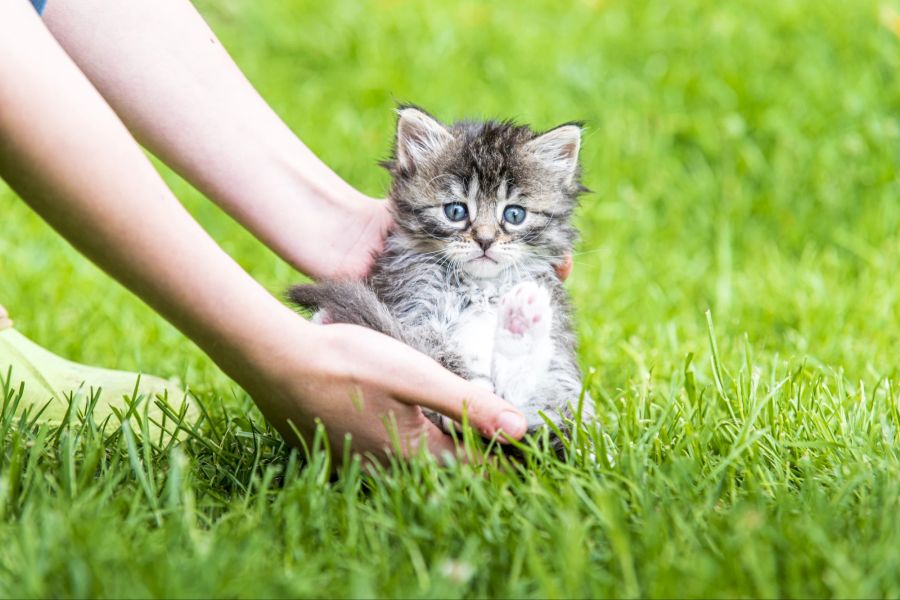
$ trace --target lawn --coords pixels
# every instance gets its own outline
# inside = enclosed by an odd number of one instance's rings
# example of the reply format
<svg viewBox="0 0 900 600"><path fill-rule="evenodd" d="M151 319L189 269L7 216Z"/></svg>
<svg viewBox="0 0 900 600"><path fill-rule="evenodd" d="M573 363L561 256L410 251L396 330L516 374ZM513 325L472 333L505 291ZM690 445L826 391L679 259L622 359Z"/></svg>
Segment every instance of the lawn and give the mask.
<svg viewBox="0 0 900 600"><path fill-rule="evenodd" d="M204 0L197 5L259 90L303 140L350 182L371 195L384 194L387 178L375 165L389 150L395 101L414 101L444 119L498 115L545 127L576 118L587 122L582 158L588 188L577 218L583 235L569 287L577 309L580 356L598 405L598 426L580 439L598 446L596 461L575 451L560 459L532 449L523 465L438 467L424 456L365 474L352 464L332 478L325 451L292 452L268 429L250 399L181 334L74 251L5 187L0 187L0 296L23 333L61 355L90 364L176 376L196 391L208 413L182 444L154 447L117 428L49 427L22 423L5 402L0 423L0 597L89 596L696 597L900 597L900 177L900 3L824 0L761 2L585 0L578 2L268 2ZM290 268L170 172L161 170L177 194L226 250L275 294L298 278Z"/></svg>

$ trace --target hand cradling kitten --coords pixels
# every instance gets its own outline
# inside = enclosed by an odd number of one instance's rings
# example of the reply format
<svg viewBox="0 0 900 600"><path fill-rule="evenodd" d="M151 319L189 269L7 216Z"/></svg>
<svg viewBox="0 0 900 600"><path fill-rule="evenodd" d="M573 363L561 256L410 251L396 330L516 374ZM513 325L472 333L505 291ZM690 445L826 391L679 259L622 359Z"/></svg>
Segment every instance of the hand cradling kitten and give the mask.
<svg viewBox="0 0 900 600"><path fill-rule="evenodd" d="M357 281L329 281L290 288L288 298L302 307L318 310L317 321L359 324L400 340L437 360L450 371L490 389L525 413L531 433L546 424L540 413L561 427L577 405L582 386L567 295L553 268L571 251L577 234L570 220L580 192L578 158L581 131L578 125L566 124L541 134L509 122L465 121L445 126L417 107L400 108L393 157L384 164L393 177L389 198L396 225L368 277ZM450 425L443 416L425 413L446 430ZM593 417L593 403L586 397L583 418Z"/></svg>

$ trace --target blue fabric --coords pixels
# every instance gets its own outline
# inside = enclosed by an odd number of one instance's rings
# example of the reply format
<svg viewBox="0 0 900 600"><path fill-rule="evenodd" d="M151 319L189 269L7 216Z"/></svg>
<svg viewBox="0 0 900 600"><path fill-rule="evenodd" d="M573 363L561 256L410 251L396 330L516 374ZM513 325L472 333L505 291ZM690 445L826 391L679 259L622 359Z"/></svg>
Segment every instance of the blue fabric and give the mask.
<svg viewBox="0 0 900 600"><path fill-rule="evenodd" d="M39 14L42 14L46 6L47 0L30 0Z"/></svg>

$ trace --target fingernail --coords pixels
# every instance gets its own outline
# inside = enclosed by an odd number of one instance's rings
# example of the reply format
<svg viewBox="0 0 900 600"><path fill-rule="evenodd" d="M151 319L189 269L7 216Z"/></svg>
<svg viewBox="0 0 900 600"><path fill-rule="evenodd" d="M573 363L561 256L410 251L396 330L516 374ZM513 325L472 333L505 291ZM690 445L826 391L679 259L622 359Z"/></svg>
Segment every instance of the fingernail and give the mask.
<svg viewBox="0 0 900 600"><path fill-rule="evenodd" d="M498 422L499 428L508 435L513 438L518 438L525 433L527 426L526 418L519 413L511 411L504 411L499 415Z"/></svg>

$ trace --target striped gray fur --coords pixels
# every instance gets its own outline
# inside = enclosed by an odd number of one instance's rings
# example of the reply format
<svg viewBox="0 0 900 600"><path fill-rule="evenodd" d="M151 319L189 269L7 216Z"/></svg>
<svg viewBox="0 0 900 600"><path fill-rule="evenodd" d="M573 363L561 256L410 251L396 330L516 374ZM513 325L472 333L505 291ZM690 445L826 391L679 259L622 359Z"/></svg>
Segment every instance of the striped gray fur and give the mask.
<svg viewBox="0 0 900 600"><path fill-rule="evenodd" d="M543 424L539 411L558 423L571 416L570 406L577 405L582 386L568 296L553 267L571 250L577 234L570 221L581 191L577 159L581 130L572 123L542 134L508 122L462 122L446 127L416 107L402 107L399 112L397 137L392 158L384 163L393 176L389 200L395 224L368 277L358 281L332 281L295 286L287 294L292 302L325 315L328 321L355 324L374 329L411 345L462 377L492 386L492 372L478 356L485 349L468 347L461 333L463 322L480 316L497 320L498 300L523 282L531 282L549 292L552 321L549 336L552 351L527 399L518 403L528 419L531 432ZM450 221L444 209L450 203L465 203L468 216L466 223ZM522 207L528 216L520 225L504 219L508 207ZM593 406L588 398L584 417L593 416ZM428 415L438 424L437 415Z"/></svg>

